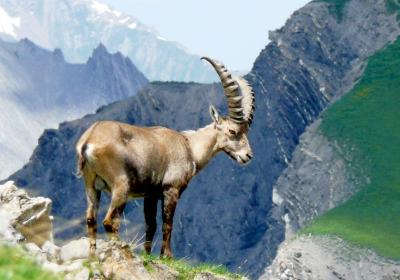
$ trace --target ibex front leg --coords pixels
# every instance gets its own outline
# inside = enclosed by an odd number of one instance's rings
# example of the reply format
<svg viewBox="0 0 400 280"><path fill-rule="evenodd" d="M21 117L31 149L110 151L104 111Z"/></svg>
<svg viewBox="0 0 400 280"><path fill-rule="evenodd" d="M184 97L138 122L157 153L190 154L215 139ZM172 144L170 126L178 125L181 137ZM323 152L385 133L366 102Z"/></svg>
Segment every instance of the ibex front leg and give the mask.
<svg viewBox="0 0 400 280"><path fill-rule="evenodd" d="M171 187L164 191L163 194L162 206L163 210L163 241L161 251L161 256L167 257L171 257L173 256L170 243L171 241L171 237L173 225L173 219L178 199L179 199L179 189Z"/></svg>
<svg viewBox="0 0 400 280"><path fill-rule="evenodd" d="M95 181L96 175L93 173L88 173L84 175L86 189L87 205L86 219L87 223L88 230L89 244L89 251L90 257L95 257L96 244L97 222L97 215L98 211L101 192L95 189Z"/></svg>
<svg viewBox="0 0 400 280"><path fill-rule="evenodd" d="M146 238L144 246L146 253L150 254L151 253L152 243L157 226L156 218L157 212L157 207L158 197L154 194L150 194L144 198L144 212L146 227Z"/></svg>

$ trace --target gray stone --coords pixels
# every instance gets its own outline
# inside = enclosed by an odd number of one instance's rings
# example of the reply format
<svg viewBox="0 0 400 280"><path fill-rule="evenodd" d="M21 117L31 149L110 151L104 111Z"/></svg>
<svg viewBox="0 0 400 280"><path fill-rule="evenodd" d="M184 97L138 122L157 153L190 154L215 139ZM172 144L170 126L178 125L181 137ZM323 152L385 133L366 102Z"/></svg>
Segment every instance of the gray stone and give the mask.
<svg viewBox="0 0 400 280"><path fill-rule="evenodd" d="M90 276L90 272L89 269L85 268L82 269L82 270L75 275L74 280L88 280Z"/></svg>
<svg viewBox="0 0 400 280"><path fill-rule="evenodd" d="M21 233L24 238L27 242L32 242L41 247L46 241L53 241L53 232L52 217L50 216L51 204L51 200L47 198L37 197L32 198L23 190L17 188L11 180L3 185L0 186L0 206L1 210L7 213L10 226L20 233Z"/></svg>
<svg viewBox="0 0 400 280"><path fill-rule="evenodd" d="M213 274L214 273L202 272L204 273L200 273L195 276L194 280L227 280L227 278Z"/></svg>
<svg viewBox="0 0 400 280"><path fill-rule="evenodd" d="M259 280L284 280L288 279L311 280L342 280L346 279L369 280L394 279L395 275L400 276L400 263L381 257L369 249L358 247L336 237L320 236L305 236L301 235L288 242L283 243L280 247L277 256L271 266L266 269L265 273ZM301 259L295 256L299 251L302 255Z"/></svg>
<svg viewBox="0 0 400 280"><path fill-rule="evenodd" d="M43 245L41 249L46 255L48 260L56 263L60 263L61 262L60 255L60 247L49 241L46 241Z"/></svg>
<svg viewBox="0 0 400 280"><path fill-rule="evenodd" d="M178 272L163 264L158 263L154 262L150 262L149 264L151 267L152 268L151 271L149 271L152 277L156 279L170 280L174 280L178 279L179 274Z"/></svg>
<svg viewBox="0 0 400 280"><path fill-rule="evenodd" d="M128 244L118 241L113 241L109 242L104 242L99 245L96 253L99 258L101 263L100 268L101 273L108 279L121 280L134 280L138 279L143 280L150 280L153 278L151 276L144 266L142 261L140 259L133 255Z"/></svg>
<svg viewBox="0 0 400 280"><path fill-rule="evenodd" d="M89 256L89 242L87 238L80 238L82 239L74 240L61 247L60 252L60 260L63 262L71 261L81 259L87 259Z"/></svg>

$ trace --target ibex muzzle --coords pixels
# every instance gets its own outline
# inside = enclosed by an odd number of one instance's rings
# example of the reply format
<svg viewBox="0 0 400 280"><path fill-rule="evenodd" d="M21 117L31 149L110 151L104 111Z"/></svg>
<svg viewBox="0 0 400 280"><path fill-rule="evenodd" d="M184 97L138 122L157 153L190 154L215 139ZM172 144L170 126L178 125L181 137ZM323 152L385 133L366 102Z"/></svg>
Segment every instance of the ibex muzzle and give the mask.
<svg viewBox="0 0 400 280"><path fill-rule="evenodd" d="M111 202L103 224L107 233L112 238L117 237L121 215L129 198L144 197L144 210L146 226L146 233L145 250L150 254L153 239L156 229L156 216L158 199L162 201L163 233L161 256L172 257L170 244L174 213L179 198L189 182L218 152L223 151L241 164L249 162L253 156L247 136L253 118L254 106L254 95L251 88L243 78L233 78L226 68L221 64L209 58L204 57L214 68L220 77L227 100L229 113L227 117L220 117L216 109L212 105L209 112L214 122L195 131L186 131L180 132L162 127L140 127L112 121L103 121L94 123L81 137L76 146L78 161L78 173L84 177L88 207L87 206L87 222L91 256L95 253L96 244L97 216L101 191L105 190L111 192ZM101 189L96 182L103 182Z"/></svg>

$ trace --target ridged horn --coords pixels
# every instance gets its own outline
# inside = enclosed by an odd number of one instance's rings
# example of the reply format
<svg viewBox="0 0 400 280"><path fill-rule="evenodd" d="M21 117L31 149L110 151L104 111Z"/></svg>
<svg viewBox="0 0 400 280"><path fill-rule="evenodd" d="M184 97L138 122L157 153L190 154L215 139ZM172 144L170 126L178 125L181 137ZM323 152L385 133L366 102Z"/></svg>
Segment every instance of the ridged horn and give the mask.
<svg viewBox="0 0 400 280"><path fill-rule="evenodd" d="M236 78L236 80L238 84L241 92L242 97L243 95L242 104L243 112L245 121L246 121L249 127L251 126L253 119L255 107L255 96L251 86L248 83L244 78L240 77Z"/></svg>
<svg viewBox="0 0 400 280"><path fill-rule="evenodd" d="M240 124L247 123L249 127L252 122L254 111L254 94L251 88L245 79L238 77L233 77L223 64L219 62L208 57L202 57L201 59L208 61L213 67L216 71L221 81L228 104L229 118L233 121Z"/></svg>
<svg viewBox="0 0 400 280"><path fill-rule="evenodd" d="M202 57L201 59L208 61L213 67L216 71L220 79L228 102L228 106L229 118L233 121L240 124L245 122L243 111L242 102L242 98L243 98L240 94L239 90L239 86L230 73L223 64L212 59L208 57Z"/></svg>

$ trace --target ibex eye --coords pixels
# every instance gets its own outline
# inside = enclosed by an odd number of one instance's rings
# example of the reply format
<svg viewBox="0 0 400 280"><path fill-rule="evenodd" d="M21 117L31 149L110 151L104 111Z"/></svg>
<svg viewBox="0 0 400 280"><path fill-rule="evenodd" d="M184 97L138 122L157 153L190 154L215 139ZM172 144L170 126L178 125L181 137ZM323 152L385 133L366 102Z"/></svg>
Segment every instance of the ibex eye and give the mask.
<svg viewBox="0 0 400 280"><path fill-rule="evenodd" d="M232 135L236 135L236 132L233 130L229 130L229 133Z"/></svg>

